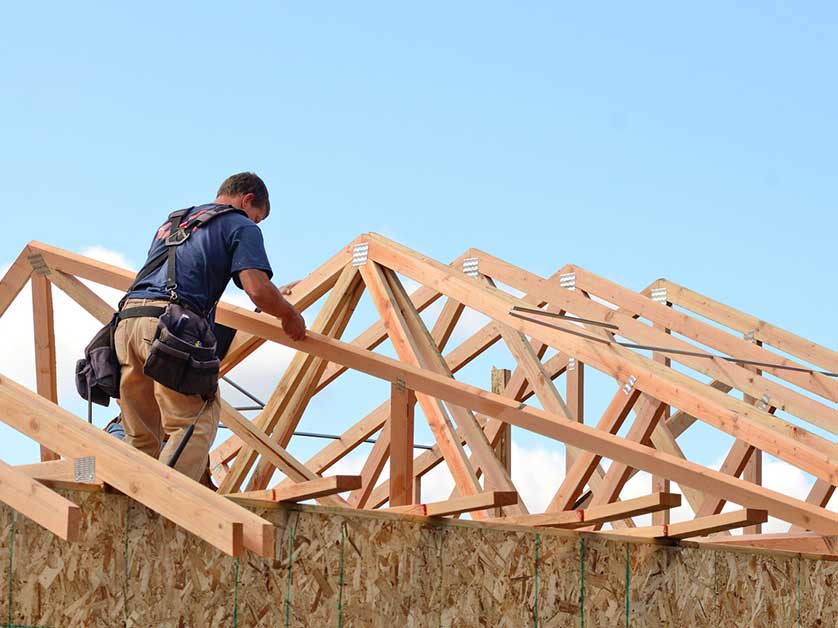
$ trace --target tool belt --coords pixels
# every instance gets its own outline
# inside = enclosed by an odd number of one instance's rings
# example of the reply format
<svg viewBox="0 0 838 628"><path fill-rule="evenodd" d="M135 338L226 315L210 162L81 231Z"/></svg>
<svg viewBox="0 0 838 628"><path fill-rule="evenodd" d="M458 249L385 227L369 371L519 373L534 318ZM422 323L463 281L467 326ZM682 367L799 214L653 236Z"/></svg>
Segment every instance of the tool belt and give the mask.
<svg viewBox="0 0 838 628"><path fill-rule="evenodd" d="M144 364L143 372L159 383L182 394L201 395L207 399L213 398L216 393L220 366L220 361L217 355L217 341L210 325L206 318L176 303L170 303L159 316L157 328L148 356Z"/></svg>

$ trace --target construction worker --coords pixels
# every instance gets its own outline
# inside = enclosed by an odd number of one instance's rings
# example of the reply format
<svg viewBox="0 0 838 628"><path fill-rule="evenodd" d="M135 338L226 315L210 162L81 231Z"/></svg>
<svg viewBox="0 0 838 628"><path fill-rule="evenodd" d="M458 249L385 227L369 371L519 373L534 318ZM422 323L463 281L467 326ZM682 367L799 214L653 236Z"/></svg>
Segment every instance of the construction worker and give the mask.
<svg viewBox="0 0 838 628"><path fill-rule="evenodd" d="M269 190L255 173L234 174L223 182L213 203L174 212L155 235L149 250L148 261L121 303L120 318L114 336L114 345L121 372L120 393L121 410L126 442L168 464L187 434L189 438L181 448L174 467L194 479L200 480L207 470L208 453L215 437L220 415L220 396L208 387L203 394L191 394L187 382L191 374L181 372L174 382L156 376L152 379L154 355L161 340L189 340L186 348L214 352L213 335L215 308L231 277L261 311L279 318L286 334L294 340L305 338L305 323L301 315L281 294L288 288L279 289L271 282L272 272L258 224L270 214ZM200 375L211 373L217 388L218 366L217 355L215 361L198 362L198 366L210 364ZM173 311L177 316L176 324L164 323ZM167 349L158 354L165 358Z"/></svg>

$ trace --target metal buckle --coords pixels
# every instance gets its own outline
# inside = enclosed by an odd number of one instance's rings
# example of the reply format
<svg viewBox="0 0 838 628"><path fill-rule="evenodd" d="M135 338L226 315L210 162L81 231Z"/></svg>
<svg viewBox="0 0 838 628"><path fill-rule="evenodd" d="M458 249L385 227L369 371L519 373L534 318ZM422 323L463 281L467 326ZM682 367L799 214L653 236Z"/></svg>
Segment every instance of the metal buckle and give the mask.
<svg viewBox="0 0 838 628"><path fill-rule="evenodd" d="M179 228L176 230L169 234L164 241L166 246L178 246L184 242L189 238L191 232L186 232L183 228Z"/></svg>

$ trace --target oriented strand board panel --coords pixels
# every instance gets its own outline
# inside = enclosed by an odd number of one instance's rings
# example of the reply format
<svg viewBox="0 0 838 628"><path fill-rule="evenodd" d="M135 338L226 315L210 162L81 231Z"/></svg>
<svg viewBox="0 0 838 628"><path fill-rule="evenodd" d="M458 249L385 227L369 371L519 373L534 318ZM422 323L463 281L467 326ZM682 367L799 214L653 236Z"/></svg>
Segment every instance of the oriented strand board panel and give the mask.
<svg viewBox="0 0 838 628"><path fill-rule="evenodd" d="M84 522L81 543L67 544L19 514L14 517L14 561L11 552L13 510L0 505L0 625L68 627L184 628L201 626L274 627L343 626L347 628L498 628L582 626L624 626L628 614L630 626L797 626L822 626L838 624L838 564L794 555L702 548L685 543L673 546L572 532L481 525L465 521L436 521L328 508L283 505L257 513L276 525L276 555L270 560L250 554L236 561L125 496L98 492L60 491L83 508Z"/></svg>

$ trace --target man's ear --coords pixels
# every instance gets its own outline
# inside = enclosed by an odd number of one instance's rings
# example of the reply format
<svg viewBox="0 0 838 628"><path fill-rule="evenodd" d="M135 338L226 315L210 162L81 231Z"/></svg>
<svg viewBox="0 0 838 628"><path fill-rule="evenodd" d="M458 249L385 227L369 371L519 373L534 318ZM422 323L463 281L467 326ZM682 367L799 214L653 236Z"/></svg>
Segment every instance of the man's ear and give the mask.
<svg viewBox="0 0 838 628"><path fill-rule="evenodd" d="M253 205L253 201L255 197L255 193L247 193L242 196L241 205L243 209L250 209Z"/></svg>

